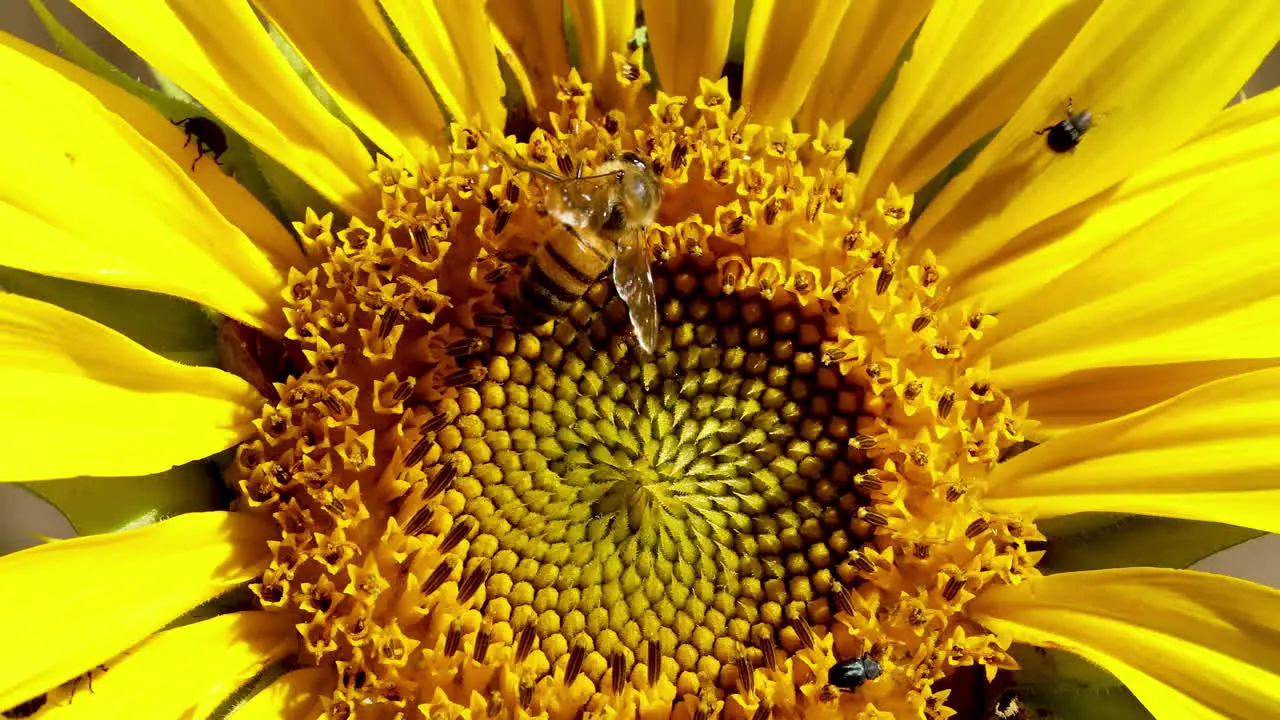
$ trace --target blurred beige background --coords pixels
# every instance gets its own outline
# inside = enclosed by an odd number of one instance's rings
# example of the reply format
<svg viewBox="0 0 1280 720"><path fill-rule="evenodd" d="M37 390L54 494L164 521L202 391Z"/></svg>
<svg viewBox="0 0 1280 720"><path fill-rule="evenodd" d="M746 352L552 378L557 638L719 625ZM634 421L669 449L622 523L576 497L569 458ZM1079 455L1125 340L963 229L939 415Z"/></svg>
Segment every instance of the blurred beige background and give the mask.
<svg viewBox="0 0 1280 720"><path fill-rule="evenodd" d="M0 554L36 544L35 534L57 537L67 537L75 533L56 510L21 488L0 484ZM1280 536L1272 535L1248 542L1202 561L1195 567L1208 571L1232 575L1280 588ZM132 53L63 0L45 0L47 6L63 23L129 75L146 79L145 65ZM0 0L0 29L48 48L53 48L51 39L25 0ZM1243 92L1250 97L1280 84L1280 53L1274 52L1245 87Z"/></svg>

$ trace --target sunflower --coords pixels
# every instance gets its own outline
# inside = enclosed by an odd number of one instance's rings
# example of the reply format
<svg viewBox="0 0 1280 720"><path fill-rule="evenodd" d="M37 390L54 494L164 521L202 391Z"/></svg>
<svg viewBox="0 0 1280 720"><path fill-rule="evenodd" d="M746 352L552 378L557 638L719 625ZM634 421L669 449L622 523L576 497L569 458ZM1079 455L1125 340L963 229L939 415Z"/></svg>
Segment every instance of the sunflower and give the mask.
<svg viewBox="0 0 1280 720"><path fill-rule="evenodd" d="M74 64L7 36L0 39L5 132L1 264L36 274L182 297L220 313L226 370L180 363L64 306L16 294L0 294L7 482L143 476L230 450L224 474L237 496L230 510L184 513L138 528L53 542L0 559L5 627L0 694L6 717L469 718L943 718L965 711L964 678L990 691L1020 674L1015 645L1067 651L1114 676L1156 717L1264 718L1280 706L1280 592L1224 576L1151 566L1041 572L1048 541L1036 522L1093 511L1280 530L1277 502L1276 228L1268 203L1280 185L1280 95L1271 92L1222 110L1280 37L1275 4L1091 0L1068 2L589 2L128 2L77 0L75 4L164 75L168 94L145 89L59 35ZM634 221L613 174L619 157L662 190L655 217ZM652 280L652 306L595 274L615 257L619 269ZM186 611L247 586L248 602L175 623ZM565 200L603 209L600 218L566 227ZM1025 701L1006 695L989 712L1016 718Z"/></svg>

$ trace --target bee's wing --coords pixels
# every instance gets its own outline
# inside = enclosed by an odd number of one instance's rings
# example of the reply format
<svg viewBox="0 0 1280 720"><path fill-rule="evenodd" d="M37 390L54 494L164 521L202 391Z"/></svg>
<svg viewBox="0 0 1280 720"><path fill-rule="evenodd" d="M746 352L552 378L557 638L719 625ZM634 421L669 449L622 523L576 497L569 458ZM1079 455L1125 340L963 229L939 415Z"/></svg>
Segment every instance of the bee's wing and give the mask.
<svg viewBox="0 0 1280 720"><path fill-rule="evenodd" d="M651 272L648 248L644 238L643 230L636 228L625 233L619 243L618 253L614 263L614 280L618 293L627 305L638 341L646 354L651 355L656 344L658 325L655 290Z"/></svg>

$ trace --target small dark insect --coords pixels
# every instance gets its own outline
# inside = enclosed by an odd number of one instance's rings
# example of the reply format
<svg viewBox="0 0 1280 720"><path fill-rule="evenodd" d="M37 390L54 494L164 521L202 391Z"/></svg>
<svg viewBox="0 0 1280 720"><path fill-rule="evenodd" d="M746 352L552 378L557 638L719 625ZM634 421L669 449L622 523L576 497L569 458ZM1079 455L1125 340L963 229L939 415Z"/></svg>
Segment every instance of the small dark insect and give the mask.
<svg viewBox="0 0 1280 720"><path fill-rule="evenodd" d="M1066 119L1054 125L1049 126L1037 131L1037 135L1046 135L1047 146L1055 153L1065 153L1074 150L1093 123L1093 116L1090 110L1084 110L1078 113L1074 111L1071 99L1068 99L1066 106Z"/></svg>
<svg viewBox="0 0 1280 720"><path fill-rule="evenodd" d="M867 655L863 657L857 657L835 664L828 672L828 683L842 690L855 690L866 681L874 680L882 674L882 665Z"/></svg>
<svg viewBox="0 0 1280 720"><path fill-rule="evenodd" d="M1000 695L992 706L989 718L996 720L1023 720L1028 717L1027 708L1015 691L1007 690Z"/></svg>
<svg viewBox="0 0 1280 720"><path fill-rule="evenodd" d="M0 712L0 718L7 720L18 720L32 717L42 710L49 702L51 691L38 695L11 708ZM106 665L98 665L93 669L68 681L63 687L70 686L70 701L74 699L79 682L83 679L88 680L88 690L92 692L92 681L94 672L103 672L107 670Z"/></svg>
<svg viewBox="0 0 1280 720"><path fill-rule="evenodd" d="M43 708L47 701L47 693L43 693L33 698L26 701L6 711L0 712L0 717L8 719L15 719L28 718L34 715Z"/></svg>
<svg viewBox="0 0 1280 720"><path fill-rule="evenodd" d="M225 134L220 126L208 118L197 116L178 121L170 121L176 126L182 129L186 136L187 140L183 147L188 147L194 139L198 151L198 155L191 165L193 171L197 162L207 154L211 156L216 164L221 166L220 157L226 151L228 146Z"/></svg>

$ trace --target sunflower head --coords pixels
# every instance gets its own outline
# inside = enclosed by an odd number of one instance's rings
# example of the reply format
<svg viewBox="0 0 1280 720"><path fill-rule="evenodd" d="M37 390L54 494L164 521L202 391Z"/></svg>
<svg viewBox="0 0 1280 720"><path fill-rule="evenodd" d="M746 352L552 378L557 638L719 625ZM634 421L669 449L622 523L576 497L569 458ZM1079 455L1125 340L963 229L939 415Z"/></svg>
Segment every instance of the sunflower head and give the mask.
<svg viewBox="0 0 1280 720"><path fill-rule="evenodd" d="M964 665L1013 668L1005 646L966 618L964 604L989 585L1017 582L1034 571L1039 535L1032 524L981 509L982 476L1022 436L1025 417L968 359L966 349L994 320L980 311L943 311L945 271L931 258L907 264L897 250L913 201L896 193L860 204L858 179L845 166L843 127L824 125L812 135L755 124L747 107L734 108L725 81L704 80L696 98L665 95L639 111L600 110L591 85L573 73L558 82L558 108L524 140L455 124L449 159L415 166L383 159L372 177L383 198L374 222L354 218L341 230L313 214L296 226L315 265L293 270L285 295L289 332L308 361L255 423L259 435L237 451L244 505L279 522L283 537L256 593L265 606L301 614L302 661L340 669L329 716L352 717L371 704L436 715L452 707L511 707L533 716L669 708L692 717L940 712L947 693L934 685ZM576 230L558 211L569 194L608 209L619 178L589 170L630 154L662 188L656 215L632 226L652 274L653 352L641 349L634 330L643 323L601 270L627 240L601 223ZM616 56L616 93L632 98L648 79L635 57ZM527 302L544 303L530 325Z"/></svg>
<svg viewBox="0 0 1280 720"><path fill-rule="evenodd" d="M1225 89L1265 44L1236 30L1278 24L1261 8L1181 7L1176 24L1165 0L1036 4L826 3L806 14L779 3L643 3L648 32L634 35L636 3L519 3L329 3L322 24L296 2L156 4L137 25L115 3L76 0L207 108L145 94L173 119L58 59L2 42L0 100L44 107L55 131L21 113L0 118L32 136L0 198L33 242L0 244L0 261L68 278L178 294L221 310L226 372L166 360L102 325L37 300L0 293L0 371L35 419L2 425L25 446L73 436L58 452L15 454L0 480L154 472L232 447L233 507L0 558L22 587L55 588L47 607L25 592L0 601L14 618L135 598L114 589L164 587L74 644L58 622L37 623L65 652L0 666L4 716L63 711L105 717L138 712L139 688L164 676L147 712L204 718L249 676L267 688L246 701L246 714L334 720L922 718L988 711L1005 720L1022 713L1022 700L970 701L1007 686L1014 640L1074 651L1115 674L1149 707L1256 717L1280 683L1267 613L1280 594L1195 573L1132 568L1042 575L1042 517L1099 509L1203 520L1228 507L1249 527L1278 531L1257 481L1275 454L1257 438L1279 424L1264 392L1280 385L1243 321L1274 310L1259 283L1276 263L1247 263L1221 247L1196 249L1213 281L1194 285L1201 272L1143 272L1187 217L1237 225L1258 214L1238 188L1280 175L1239 148L1274 148L1274 99L1218 114ZM161 629L176 614L244 584L247 609ZM47 186L86 186L84 212L66 213ZM95 427L69 408L128 408L118 425ZM1229 679L1204 681L1202 656L1231 661ZM1219 352L1194 349L1199 332L1231 336ZM131 229L104 248L101 226ZM1174 75L1202 93L1166 93ZM1152 312L1153 298L1173 297L1178 311ZM271 184L267 208L244 188ZM1137 60L1116 39L1144 38ZM1231 49L1204 46L1202 26ZM1193 46L1199 63L1172 63Z"/></svg>

